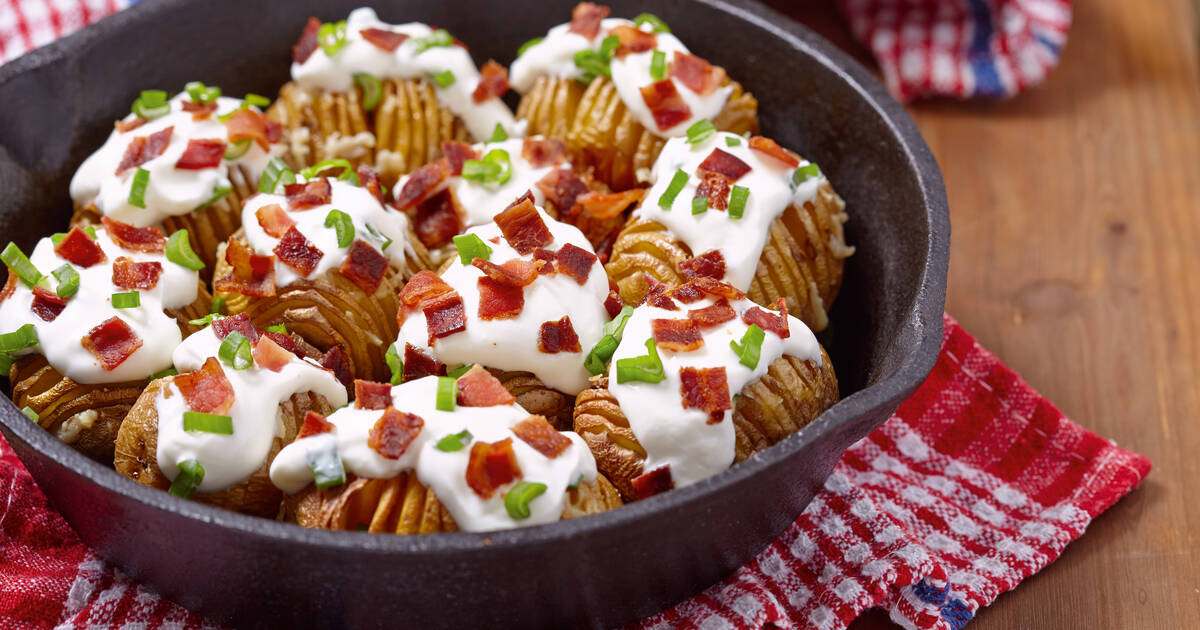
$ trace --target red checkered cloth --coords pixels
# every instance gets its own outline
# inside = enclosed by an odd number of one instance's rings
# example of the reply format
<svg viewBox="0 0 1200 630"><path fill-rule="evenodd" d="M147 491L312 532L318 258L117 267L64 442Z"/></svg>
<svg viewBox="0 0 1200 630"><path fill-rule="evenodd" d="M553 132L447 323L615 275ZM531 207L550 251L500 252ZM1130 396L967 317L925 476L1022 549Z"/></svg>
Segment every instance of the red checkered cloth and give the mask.
<svg viewBox="0 0 1200 630"><path fill-rule="evenodd" d="M843 628L869 607L884 607L903 628L961 629L977 610L1054 560L1069 542L1081 535L1090 521L1137 485L1150 470L1147 458L1120 448L1071 422L947 316L941 356L928 379L879 430L850 448L804 514L755 559L722 582L671 609L633 625L637 628L760 628L770 623L779 627L830 630ZM203 627L205 620L137 585L90 552L46 500L6 443L0 443L0 627Z"/></svg>

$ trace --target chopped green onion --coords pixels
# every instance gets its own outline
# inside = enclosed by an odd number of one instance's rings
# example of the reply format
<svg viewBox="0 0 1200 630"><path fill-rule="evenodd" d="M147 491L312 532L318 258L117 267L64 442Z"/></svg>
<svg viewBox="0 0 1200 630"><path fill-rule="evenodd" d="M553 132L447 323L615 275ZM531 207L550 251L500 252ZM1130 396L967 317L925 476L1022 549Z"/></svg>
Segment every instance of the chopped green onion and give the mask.
<svg viewBox="0 0 1200 630"><path fill-rule="evenodd" d="M318 30L318 44L328 57L333 57L346 44L346 22L344 21L323 23Z"/></svg>
<svg viewBox="0 0 1200 630"><path fill-rule="evenodd" d="M225 337L218 350L218 358L225 364L236 370L241 370L249 368L253 362L251 345L248 339L241 333L237 331L231 331Z"/></svg>
<svg viewBox="0 0 1200 630"><path fill-rule="evenodd" d="M86 233L94 240L98 239L94 226L88 225L83 228Z"/></svg>
<svg viewBox="0 0 1200 630"><path fill-rule="evenodd" d="M246 93L243 100L245 104L261 108L269 106L271 102L268 97L253 93Z"/></svg>
<svg viewBox="0 0 1200 630"><path fill-rule="evenodd" d="M446 88L454 84L455 80L455 76L451 70L448 69L431 76L431 78L440 88Z"/></svg>
<svg viewBox="0 0 1200 630"><path fill-rule="evenodd" d="M337 178L340 181L349 181L356 186L360 185L360 182L352 164L346 159L342 158L333 158L324 160L302 170L299 174L307 180L312 180L326 170L339 168L343 170Z"/></svg>
<svg viewBox="0 0 1200 630"><path fill-rule="evenodd" d="M145 120L152 120L161 117L170 113L170 105L167 100L167 95L165 91L159 90L146 90L141 92L137 100L135 100L131 108L132 112L139 117Z"/></svg>
<svg viewBox="0 0 1200 630"><path fill-rule="evenodd" d="M670 182L667 189L659 199L658 205L665 210L669 211L678 195L687 184L689 177L683 170L677 169Z"/></svg>
<svg viewBox="0 0 1200 630"><path fill-rule="evenodd" d="M729 216L734 219L738 219L742 218L750 192L749 188L741 186L735 185L731 189L728 211Z"/></svg>
<svg viewBox="0 0 1200 630"><path fill-rule="evenodd" d="M35 423L39 422L40 417L38 413L28 406L24 406L21 411L25 416Z"/></svg>
<svg viewBox="0 0 1200 630"><path fill-rule="evenodd" d="M821 176L821 172L818 166L814 163L810 163L803 166L799 167L793 172L792 181L794 187L811 179L816 178Z"/></svg>
<svg viewBox="0 0 1200 630"><path fill-rule="evenodd" d="M617 370L617 380L618 384L632 381L638 381L650 383L657 383L662 381L665 377L663 365L657 351L655 342L653 338L646 340L645 345L649 353L645 355L617 360L616 366Z"/></svg>
<svg viewBox="0 0 1200 630"><path fill-rule="evenodd" d="M111 303L113 307L118 309L135 308L140 306L140 293L136 290L132 291L112 294L111 299Z"/></svg>
<svg viewBox="0 0 1200 630"><path fill-rule="evenodd" d="M504 502L506 510L511 517L518 520L528 518L531 514L529 503L547 490L547 485L542 483L525 481L523 480L516 483L504 496Z"/></svg>
<svg viewBox="0 0 1200 630"><path fill-rule="evenodd" d="M475 258L480 258L484 260L488 260L493 250L476 234L470 233L453 237L453 241L459 255L460 260L463 265L470 265Z"/></svg>
<svg viewBox="0 0 1200 630"><path fill-rule="evenodd" d="M287 328L285 324L275 324L277 325L272 325L265 328L264 331L279 334L288 334Z"/></svg>
<svg viewBox="0 0 1200 630"><path fill-rule="evenodd" d="M447 47L453 45L454 39L452 35L445 29L437 29L428 35L410 39L414 48L414 52L418 54L422 53L431 48L438 47Z"/></svg>
<svg viewBox="0 0 1200 630"><path fill-rule="evenodd" d="M725 137L725 141L727 146L731 147L740 146L741 144L741 139L736 136L730 135Z"/></svg>
<svg viewBox="0 0 1200 630"><path fill-rule="evenodd" d="M584 366L591 373L595 375L601 374L605 371L606 365L617 348L622 337L624 328L633 311L633 307L625 305L615 318L603 326L603 336L591 350L585 359Z"/></svg>
<svg viewBox="0 0 1200 630"><path fill-rule="evenodd" d="M144 198L148 185L150 177L150 171L139 167L135 173L132 182L128 201L131 205L142 208L146 207Z"/></svg>
<svg viewBox="0 0 1200 630"><path fill-rule="evenodd" d="M80 285L80 277L77 271L69 264L65 264L51 272L57 282L56 291L57 296L61 298L69 299L78 293Z"/></svg>
<svg viewBox="0 0 1200 630"><path fill-rule="evenodd" d="M393 243L392 239L384 235L378 231L370 224L366 222L365 226L371 237L380 243L380 250L385 251ZM386 199L386 192L383 193Z"/></svg>
<svg viewBox="0 0 1200 630"><path fill-rule="evenodd" d="M651 78L656 81L663 81L666 77L665 52L659 50L655 50L652 55L650 71Z"/></svg>
<svg viewBox="0 0 1200 630"><path fill-rule="evenodd" d="M438 378L436 400L436 409L443 411L454 411L457 393L456 377L440 376Z"/></svg>
<svg viewBox="0 0 1200 630"><path fill-rule="evenodd" d="M232 192L232 186L219 183L214 186L213 195L206 201L197 207L192 211L197 211L205 209L228 195Z"/></svg>
<svg viewBox="0 0 1200 630"><path fill-rule="evenodd" d="M189 233L187 229L180 229L169 236L165 246L165 255L169 261L187 269L197 271L205 268L205 264L195 253L190 246Z"/></svg>
<svg viewBox="0 0 1200 630"><path fill-rule="evenodd" d="M36 268L15 243L9 242L0 254L0 259L11 271L17 275L26 286L32 288L42 281L45 276Z"/></svg>
<svg viewBox="0 0 1200 630"><path fill-rule="evenodd" d="M345 472L338 450L334 448L326 451L312 452L307 453L308 466L313 475L315 488L323 489L343 484L345 480Z"/></svg>
<svg viewBox="0 0 1200 630"><path fill-rule="evenodd" d="M508 135L501 123L497 123L495 127L492 135L487 142L492 143L502 142L508 139Z"/></svg>
<svg viewBox="0 0 1200 630"><path fill-rule="evenodd" d="M222 94L221 88L216 86L208 87L203 82L197 81L193 81L185 84L185 90L193 102L204 104L210 103L218 99Z"/></svg>
<svg viewBox="0 0 1200 630"><path fill-rule="evenodd" d="M224 435L233 435L233 419L229 416L189 411L185 411L183 415L183 427L184 431L200 432Z"/></svg>
<svg viewBox="0 0 1200 630"><path fill-rule="evenodd" d="M607 59L611 60L614 52L620 45L620 38L616 35L609 35L602 40L599 53Z"/></svg>
<svg viewBox="0 0 1200 630"><path fill-rule="evenodd" d="M193 459L183 461L178 464L179 472L170 485L168 493L174 496L182 498L190 498L204 478L205 472L204 467L197 461Z"/></svg>
<svg viewBox="0 0 1200 630"><path fill-rule="evenodd" d="M334 229L336 233L338 248L344 248L349 247L354 240L355 230L351 217L347 214L337 209L333 209L327 214L324 224L325 227Z"/></svg>
<svg viewBox="0 0 1200 630"><path fill-rule="evenodd" d="M457 379L462 376L472 368L476 364L472 363L467 363L447 372L447 376L449 376Z"/></svg>
<svg viewBox="0 0 1200 630"><path fill-rule="evenodd" d="M379 78L369 73L364 72L360 72L353 75L354 80L360 89L362 94L361 99L364 111L373 111L378 105L382 98L383 87Z"/></svg>
<svg viewBox="0 0 1200 630"><path fill-rule="evenodd" d="M36 330L32 324L24 324L13 332L0 334L0 353L5 354L10 354L34 347L38 344L39 340Z"/></svg>
<svg viewBox="0 0 1200 630"><path fill-rule="evenodd" d="M589 82L597 76L611 76L609 65L609 59L600 53L589 49L576 52L573 58L574 63L579 69L583 70L583 75L578 79L585 83Z"/></svg>
<svg viewBox="0 0 1200 630"><path fill-rule="evenodd" d="M603 326L602 331L604 335L609 335L613 336L619 341L622 337L624 329L634 309L631 305L624 305L618 315Z"/></svg>
<svg viewBox="0 0 1200 630"><path fill-rule="evenodd" d="M213 299L210 305L210 313L213 314L220 315L224 313L225 305L225 298L218 296Z"/></svg>
<svg viewBox="0 0 1200 630"><path fill-rule="evenodd" d="M391 372L390 385L397 385L401 383L403 378L403 361L396 347L395 342L389 346L385 356L385 361Z"/></svg>
<svg viewBox="0 0 1200 630"><path fill-rule="evenodd" d="M716 128L709 119L702 119L694 123L686 129L687 138L687 142L694 147L699 144L705 141L716 133Z"/></svg>
<svg viewBox="0 0 1200 630"><path fill-rule="evenodd" d="M445 452L455 452L460 450L472 440L473 436L468 430L464 430L458 433L447 435L439 440L434 446L439 450Z"/></svg>
<svg viewBox="0 0 1200 630"><path fill-rule="evenodd" d="M57 247L67 237L67 233L60 232L58 233L53 233L50 238L54 247Z"/></svg>
<svg viewBox="0 0 1200 630"><path fill-rule="evenodd" d="M14 359L11 355L0 353L0 376L9 376Z"/></svg>
<svg viewBox="0 0 1200 630"><path fill-rule="evenodd" d="M211 313L201 318L190 320L188 323L193 326L203 327L211 324L214 320L223 318L224 316L217 313Z"/></svg>
<svg viewBox="0 0 1200 630"><path fill-rule="evenodd" d="M757 367L760 357L761 347L765 338L765 334L762 328L752 323L743 336L741 342L730 341L730 345L734 352L739 358L739 362L746 367L753 370Z"/></svg>
<svg viewBox="0 0 1200 630"><path fill-rule="evenodd" d="M642 13L634 18L634 25L639 28L644 24L649 24L653 27L652 32L657 33L671 33L670 28L657 16L650 13Z"/></svg>
<svg viewBox="0 0 1200 630"><path fill-rule="evenodd" d="M264 169L263 174L260 180L258 190L263 193L272 194L281 189L285 184L292 184L296 182L295 174L282 159L275 157L270 160Z"/></svg>
<svg viewBox="0 0 1200 630"><path fill-rule="evenodd" d="M169 367L150 375L149 380L156 380L167 377L171 376L178 375L178 370L173 367Z"/></svg>
<svg viewBox="0 0 1200 630"><path fill-rule="evenodd" d="M228 145L223 156L227 160L234 160L239 158L246 154L251 146L252 140L249 138L244 138Z"/></svg>
<svg viewBox="0 0 1200 630"><path fill-rule="evenodd" d="M691 205L693 215L703 214L707 211L708 203L708 197L693 197Z"/></svg>
<svg viewBox="0 0 1200 630"><path fill-rule="evenodd" d="M505 184L511 177L512 169L510 157L507 151L503 149L492 149L480 160L466 160L463 164L461 176L465 179L494 184Z"/></svg>
<svg viewBox="0 0 1200 630"><path fill-rule="evenodd" d="M531 48L536 45L542 42L544 38L540 37L536 37L527 41L520 46L517 52L517 57L521 56Z"/></svg>

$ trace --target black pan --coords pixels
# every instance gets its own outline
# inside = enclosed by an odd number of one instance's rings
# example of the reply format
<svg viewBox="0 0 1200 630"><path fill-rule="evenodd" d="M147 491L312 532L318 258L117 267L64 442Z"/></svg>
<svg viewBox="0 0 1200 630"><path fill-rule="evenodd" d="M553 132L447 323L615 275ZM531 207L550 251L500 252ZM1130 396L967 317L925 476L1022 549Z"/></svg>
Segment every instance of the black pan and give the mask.
<svg viewBox="0 0 1200 630"><path fill-rule="evenodd" d="M759 98L763 133L817 161L849 204L848 240L859 249L847 263L844 284L823 341L833 358L845 398L802 432L707 481L597 516L507 532L403 537L309 530L187 502L135 483L67 448L28 420L7 400L0 402L0 428L56 507L97 552L165 595L218 621L247 625L377 627L586 625L610 626L651 614L710 585L753 557L803 510L847 446L876 428L930 371L940 345L950 225L938 166L906 113L862 67L808 30L757 4L716 0L610 0L615 16L658 13L696 53L723 66ZM308 15L341 20L359 0L290 0L281 2L153 0L0 67L0 190L0 240L14 240L28 251L40 236L64 228L70 214L68 180L85 156L98 147L141 88L177 90L193 78L223 87L227 94L273 93L287 80L291 47ZM567 19L575 0L441 1L380 2L380 18L390 22L421 21L446 27L468 44L479 63L491 57L508 64L520 43Z"/></svg>

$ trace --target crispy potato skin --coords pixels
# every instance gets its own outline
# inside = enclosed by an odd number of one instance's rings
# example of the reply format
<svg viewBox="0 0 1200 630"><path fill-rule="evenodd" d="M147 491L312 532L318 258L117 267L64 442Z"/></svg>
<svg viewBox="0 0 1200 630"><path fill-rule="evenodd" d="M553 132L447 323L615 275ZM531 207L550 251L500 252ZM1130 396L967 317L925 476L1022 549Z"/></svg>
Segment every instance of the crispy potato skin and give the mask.
<svg viewBox="0 0 1200 630"><path fill-rule="evenodd" d="M822 347L820 364L787 356L776 359L763 377L747 385L736 400L732 416L735 428L735 463L774 444L805 426L839 400L838 387L831 360ZM581 392L576 401L574 427L593 451L600 471L612 481L627 502L636 499L631 480L642 474L646 453L634 435L616 399L608 390L607 376L599 376L592 379L592 387Z"/></svg>
<svg viewBox="0 0 1200 630"><path fill-rule="evenodd" d="M516 399L517 403L531 414L544 416L558 430L571 430L574 402L573 397L548 387L530 372L518 371L505 371L488 369Z"/></svg>
<svg viewBox="0 0 1200 630"><path fill-rule="evenodd" d="M332 407L323 397L310 392L296 395L278 406L284 434L275 438L267 458L259 469L246 481L216 493L193 495L194 500L234 511L271 518L277 517L283 493L271 483L268 472L270 462L283 446L295 439L306 413L311 410L323 414L332 413ZM121 424L117 435L114 462L116 471L144 485L164 490L169 487L170 481L157 466L157 452L158 416L155 402L159 394L170 382L170 377L152 381L133 406Z"/></svg>

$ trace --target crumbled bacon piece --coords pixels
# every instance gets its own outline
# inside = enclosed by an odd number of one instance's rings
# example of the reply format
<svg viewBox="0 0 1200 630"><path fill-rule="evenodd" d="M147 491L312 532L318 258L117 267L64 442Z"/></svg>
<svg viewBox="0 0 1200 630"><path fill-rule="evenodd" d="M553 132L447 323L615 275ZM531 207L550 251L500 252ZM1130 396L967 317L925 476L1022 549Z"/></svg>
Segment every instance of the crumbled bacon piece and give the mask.
<svg viewBox="0 0 1200 630"><path fill-rule="evenodd" d="M623 308L624 304L623 300L620 295L616 290L611 290L604 303L605 309L611 319L617 316Z"/></svg>
<svg viewBox="0 0 1200 630"><path fill-rule="evenodd" d="M311 243L296 227L292 226L287 231L274 248L273 252L279 261L295 270L302 276L306 277L314 271L324 255L322 251Z"/></svg>
<svg viewBox="0 0 1200 630"><path fill-rule="evenodd" d="M567 242L558 252L556 258L556 269L572 278L581 286L586 283L592 268L597 261L596 257L593 253Z"/></svg>
<svg viewBox="0 0 1200 630"><path fill-rule="evenodd" d="M17 275L9 269L7 276L7 280L2 289L0 287L0 304L1 304L15 293L17 282Z"/></svg>
<svg viewBox="0 0 1200 630"><path fill-rule="evenodd" d="M703 368L683 367L680 371L681 384L680 389L684 408L698 409L710 415L708 424L715 424L724 420L724 411L732 408L725 367Z"/></svg>
<svg viewBox="0 0 1200 630"><path fill-rule="evenodd" d="M424 419L414 414L399 411L389 406L385 409L383 414L371 429L368 438L368 446L385 458L395 460L400 458L419 434L424 425Z"/></svg>
<svg viewBox="0 0 1200 630"><path fill-rule="evenodd" d="M255 215L260 226L266 234L274 238L280 238L290 230L296 223L279 204L271 204L260 207L256 210Z"/></svg>
<svg viewBox="0 0 1200 630"><path fill-rule="evenodd" d="M291 361L294 356L292 352L276 343L273 337L264 334L255 342L252 348L252 355L254 363L259 367L274 372L279 372Z"/></svg>
<svg viewBox="0 0 1200 630"><path fill-rule="evenodd" d="M608 16L611 11L609 7L588 2L581 2L573 9L569 32L577 33L590 40L594 39L599 33L602 20Z"/></svg>
<svg viewBox="0 0 1200 630"><path fill-rule="evenodd" d="M225 143L219 140L207 139L190 139L182 155L175 165L175 169L190 170L199 170L207 168L214 168L220 165L224 155L226 147Z"/></svg>
<svg viewBox="0 0 1200 630"><path fill-rule="evenodd" d="M556 251L539 248L533 251L532 257L535 264L540 264L537 272L541 275L551 275L556 273L555 264L557 253Z"/></svg>
<svg viewBox="0 0 1200 630"><path fill-rule="evenodd" d="M169 144L173 131L173 127L168 127L147 136L141 136L133 138L128 145L114 174L119 175L127 169L139 166L161 155Z"/></svg>
<svg viewBox="0 0 1200 630"><path fill-rule="evenodd" d="M535 208L531 194L527 192L494 218L495 223L499 226L505 238L518 253L523 255L528 254L538 248L544 248L553 242L553 236Z"/></svg>
<svg viewBox="0 0 1200 630"><path fill-rule="evenodd" d="M480 80L472 94L473 103L481 104L495 98L502 96L510 87L506 68L490 58L480 69Z"/></svg>
<svg viewBox="0 0 1200 630"><path fill-rule="evenodd" d="M268 142L272 144L278 143L280 141L282 134L282 123L269 120L266 120L266 137Z"/></svg>
<svg viewBox="0 0 1200 630"><path fill-rule="evenodd" d="M368 295L374 295L379 288L388 269L389 263L388 259L372 246L361 239L357 239L351 245L339 270L341 274L352 282Z"/></svg>
<svg viewBox="0 0 1200 630"><path fill-rule="evenodd" d="M435 297L454 290L444 280L434 272L429 270L422 270L412 276L399 293L399 299L405 305L410 307L415 306L427 299Z"/></svg>
<svg viewBox="0 0 1200 630"><path fill-rule="evenodd" d="M700 255L687 259L679 264L680 273L686 278L691 279L701 277L706 277L718 280L724 278L726 271L725 259L719 250L711 250Z"/></svg>
<svg viewBox="0 0 1200 630"><path fill-rule="evenodd" d="M579 196L589 191L587 184L572 171L566 168L552 170L534 184L542 194L547 202L556 208L560 216L566 216L570 210L574 207Z"/></svg>
<svg viewBox="0 0 1200 630"><path fill-rule="evenodd" d="M534 137L535 138L525 138L522 143L522 158L529 162L533 168L540 168L560 164L565 160L566 152L565 142L556 138Z"/></svg>
<svg viewBox="0 0 1200 630"><path fill-rule="evenodd" d="M101 220L110 239L121 248L128 251L146 253L162 253L165 247L166 239L161 230L154 226L139 228L114 220L104 215Z"/></svg>
<svg viewBox="0 0 1200 630"><path fill-rule="evenodd" d="M194 101L189 100L182 102L182 109L183 111L192 113L192 119L195 121L205 120L211 117L216 110L218 105L216 101L205 103L198 103Z"/></svg>
<svg viewBox="0 0 1200 630"><path fill-rule="evenodd" d="M340 345L334 345L328 349L318 362L320 366L332 372L339 382L348 388L352 386L353 376L348 357Z"/></svg>
<svg viewBox="0 0 1200 630"><path fill-rule="evenodd" d="M651 319L651 331L658 348L678 352L687 352L699 349L704 343L700 329L691 319Z"/></svg>
<svg viewBox="0 0 1200 630"><path fill-rule="evenodd" d="M656 36L652 33L648 33L633 26L622 24L611 29L610 34L618 36L619 44L613 53L614 57L620 59L629 54L641 53L654 49L657 44Z"/></svg>
<svg viewBox="0 0 1200 630"><path fill-rule="evenodd" d="M499 380L479 364L475 364L462 376L457 379L457 405L465 407L485 407L515 404L515 399Z"/></svg>
<svg viewBox="0 0 1200 630"><path fill-rule="evenodd" d="M517 287L529 286L537 277L539 270L539 263L517 259L511 259L500 265L476 257L471 264L482 271L493 280L506 286Z"/></svg>
<svg viewBox="0 0 1200 630"><path fill-rule="evenodd" d="M383 383L358 379L354 379L355 400L354 407L358 409L380 410L386 408L392 404L391 386L387 383Z"/></svg>
<svg viewBox="0 0 1200 630"><path fill-rule="evenodd" d="M257 255L239 240L231 236L226 248L225 258L231 269L230 274L214 281L214 290L221 292L234 292L253 297L270 297L275 295L276 289L274 274L274 257Z"/></svg>
<svg viewBox="0 0 1200 630"><path fill-rule="evenodd" d="M486 321L506 319L513 319L519 316L524 307L524 294L523 287L510 285L499 282L488 276L478 278L477 285L480 298L477 314L479 318Z"/></svg>
<svg viewBox="0 0 1200 630"><path fill-rule="evenodd" d="M132 121L118 120L114 122L114 128L120 133L125 133L131 131L140 127L149 121L140 117L135 117Z"/></svg>
<svg viewBox="0 0 1200 630"><path fill-rule="evenodd" d="M725 71L721 68L712 66L708 61L685 52L675 51L670 70L670 76L674 77L690 90L702 96L709 96L718 89L725 80Z"/></svg>
<svg viewBox="0 0 1200 630"><path fill-rule="evenodd" d="M325 416L313 411L308 411L302 426L296 439L301 439L325 433L333 433L336 429L335 425L328 421Z"/></svg>
<svg viewBox="0 0 1200 630"><path fill-rule="evenodd" d="M648 273L644 273L644 278L649 289L643 299L642 303L666 310L673 311L679 309L669 294L669 287Z"/></svg>
<svg viewBox="0 0 1200 630"><path fill-rule="evenodd" d="M428 376L440 376L446 374L446 366L411 344L406 343L403 366L403 380L407 382Z"/></svg>
<svg viewBox="0 0 1200 630"><path fill-rule="evenodd" d="M307 22L297 42L293 47L292 54L293 61L299 64L303 64L313 53L318 47L318 34L321 24L320 20L314 17L310 17Z"/></svg>
<svg viewBox="0 0 1200 630"><path fill-rule="evenodd" d="M465 143L453 141L443 141L442 146L443 154L447 162L450 176L461 176L462 172L463 163L468 160L478 160L480 156L478 152L470 145Z"/></svg>
<svg viewBox="0 0 1200 630"><path fill-rule="evenodd" d="M686 303L694 302L698 298L685 300L683 296L704 293L717 297L722 297L731 300L740 300L745 298L745 294L727 283L704 276L694 278L684 284L671 290L672 296Z"/></svg>
<svg viewBox="0 0 1200 630"><path fill-rule="evenodd" d="M164 266L159 262L136 262L127 257L119 257L114 260L112 268L112 282L115 286L125 289L152 289L157 285Z"/></svg>
<svg viewBox="0 0 1200 630"><path fill-rule="evenodd" d="M584 212L597 219L609 219L617 216L630 206L640 201L645 193L645 189L635 188L629 190L613 193L589 192L579 195L576 200Z"/></svg>
<svg viewBox="0 0 1200 630"><path fill-rule="evenodd" d="M248 339L251 343L255 343L258 339L260 335L259 331L255 328L249 317L246 313L238 313L238 314L226 317L215 318L212 323L212 332L218 339L223 340L232 332L238 332Z"/></svg>
<svg viewBox="0 0 1200 630"><path fill-rule="evenodd" d="M540 352L551 354L562 352L571 352L575 353L582 352L578 337L568 316L564 316L560 320L543 322L539 328L538 347Z"/></svg>
<svg viewBox="0 0 1200 630"><path fill-rule="evenodd" d="M422 310L426 318L426 322L429 335L429 346L433 345L436 339L441 338L464 331L466 327L465 311L462 298L457 292L452 291L426 301L422 304Z"/></svg>
<svg viewBox="0 0 1200 630"><path fill-rule="evenodd" d="M760 152L781 162L790 167L794 168L799 166L799 159L783 148L772 139L760 136L752 136L748 143L750 149Z"/></svg>
<svg viewBox="0 0 1200 630"><path fill-rule="evenodd" d="M715 148L698 167L697 173L713 173L722 175L731 182L736 182L743 176L751 171L751 167L735 156L719 148Z"/></svg>
<svg viewBox="0 0 1200 630"><path fill-rule="evenodd" d="M262 113L249 108L235 110L225 121L229 143L234 143L247 138L252 140L265 151L269 150L273 135L278 140L277 130L273 132L272 125Z"/></svg>
<svg viewBox="0 0 1200 630"><path fill-rule="evenodd" d="M776 303L777 312L773 313L758 307L753 307L743 313L742 319L745 323L757 325L765 331L774 333L781 338L788 338L790 334L785 298L779 297Z"/></svg>
<svg viewBox="0 0 1200 630"><path fill-rule="evenodd" d="M637 499L644 499L673 489L674 485L669 464L644 473L631 481Z"/></svg>
<svg viewBox="0 0 1200 630"><path fill-rule="evenodd" d="M688 310L688 318L698 326L702 328L707 327L714 326L736 319L736 313L729 303L728 299L722 298L706 308Z"/></svg>
<svg viewBox="0 0 1200 630"><path fill-rule="evenodd" d="M705 296L705 292L701 290L689 282L672 289L670 293L673 298L685 304L690 304L700 300Z"/></svg>
<svg viewBox="0 0 1200 630"><path fill-rule="evenodd" d="M223 414L231 408L234 402L235 393L217 358L209 357L200 369L174 376L171 382L180 390L188 409L202 413Z"/></svg>
<svg viewBox="0 0 1200 630"><path fill-rule="evenodd" d="M284 190L287 202L291 211L300 211L331 203L332 188L328 178L318 178L304 183L286 184Z"/></svg>
<svg viewBox="0 0 1200 630"><path fill-rule="evenodd" d="M467 484L477 495L486 500L492 496L498 488L520 478L522 473L512 447L512 438L507 438L493 443L477 441L472 445L465 475Z"/></svg>
<svg viewBox="0 0 1200 630"><path fill-rule="evenodd" d="M572 440L553 428L544 416L538 415L532 415L519 422L510 429L520 439L547 458L552 459L560 455L572 445Z"/></svg>
<svg viewBox="0 0 1200 630"><path fill-rule="evenodd" d="M54 292L40 286L35 286L32 291L34 296L30 307L32 312L44 321L49 322L54 321L61 313L65 308L67 304L67 300L60 297Z"/></svg>
<svg viewBox="0 0 1200 630"><path fill-rule="evenodd" d="M389 30L373 28L359 30L363 39L380 49L389 52L393 52L409 38L409 34L399 33Z"/></svg>
<svg viewBox="0 0 1200 630"><path fill-rule="evenodd" d="M381 180L377 171L369 166L361 165L356 170L361 186L367 190L382 205L385 201L383 194Z"/></svg>
<svg viewBox="0 0 1200 630"><path fill-rule="evenodd" d="M80 267L87 268L106 260L106 256L96 240L92 238L81 228L76 226L71 228L64 239L54 248L54 252L62 258Z"/></svg>
<svg viewBox="0 0 1200 630"><path fill-rule="evenodd" d="M731 188L729 180L722 174L710 172L705 172L694 196L706 198L709 206L716 210L723 211L727 210L729 197Z"/></svg>
<svg viewBox="0 0 1200 630"><path fill-rule="evenodd" d="M269 331L259 331L260 337L269 337L277 345L298 358L303 359L307 356L302 352L300 348L292 338L286 334Z"/></svg>
<svg viewBox="0 0 1200 630"><path fill-rule="evenodd" d="M415 224L415 230L420 241L431 249L440 247L450 242L453 236L461 231L463 227L459 203L453 189L448 188L420 203L417 209Z"/></svg>
<svg viewBox="0 0 1200 630"><path fill-rule="evenodd" d="M685 121L691 117L691 110L678 92L671 80L667 79L640 88L643 100L652 114L659 131L665 131Z"/></svg>
<svg viewBox="0 0 1200 630"><path fill-rule="evenodd" d="M439 191L450 173L449 165L446 160L438 160L421 167L409 174L403 185L396 194L395 206L401 210L407 210L430 198Z"/></svg>

